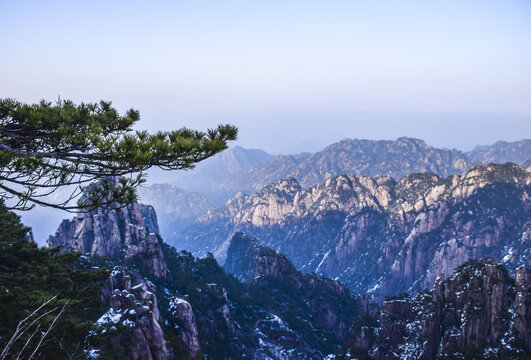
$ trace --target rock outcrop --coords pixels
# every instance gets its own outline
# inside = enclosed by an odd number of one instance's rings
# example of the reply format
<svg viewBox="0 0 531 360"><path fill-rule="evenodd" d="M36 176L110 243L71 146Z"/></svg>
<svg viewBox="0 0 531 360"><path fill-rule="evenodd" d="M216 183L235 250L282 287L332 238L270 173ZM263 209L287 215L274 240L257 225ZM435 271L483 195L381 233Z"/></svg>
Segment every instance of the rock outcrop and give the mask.
<svg viewBox="0 0 531 360"><path fill-rule="evenodd" d="M104 299L110 306L109 310L98 320L89 338L89 342L96 348L96 352L105 358L115 356L138 360L164 360L168 358L163 331L159 323L160 317L155 294L156 289L154 285L137 274L128 274L125 270L118 268L113 271L104 288Z"/></svg>
<svg viewBox="0 0 531 360"><path fill-rule="evenodd" d="M366 342L358 341L331 359L354 359L353 354L365 352L365 356L379 360L406 359L427 359L493 358L516 359L529 354L528 340L529 330L529 314L529 293L528 282L529 270L522 267L518 269L516 283L509 277L505 268L492 260L471 260L457 268L455 273L447 279L439 277L432 291L420 293L412 297L406 295L384 301L377 324L360 328L357 338L367 338Z"/></svg>
<svg viewBox="0 0 531 360"><path fill-rule="evenodd" d="M145 274L151 275L156 278L165 278L168 271L159 242L159 238L155 233L151 233L147 237L136 244L131 245L126 249L125 258L124 257L125 263L134 265L143 269Z"/></svg>
<svg viewBox="0 0 531 360"><path fill-rule="evenodd" d="M305 189L292 177L264 188L261 192L248 196L240 193L229 201L226 207L200 219L179 238L177 246L186 248L201 256L211 251L223 263L233 234L242 231L256 238L263 244L286 254L298 269L309 272L315 271L344 282L356 293L370 293L378 297L432 287L439 272L449 273L468 259L488 256L506 265L512 274L519 265L531 266L531 172L514 164L492 165L473 167L463 176L455 175L445 178L432 174L410 174L397 182L388 177L341 176L328 180L322 185Z"/></svg>
<svg viewBox="0 0 531 360"><path fill-rule="evenodd" d="M119 255L127 247L145 238L147 234L143 218L141 213L139 204L135 202L121 209L115 210L110 210L100 209L85 213L78 213L74 219L70 220L63 220L55 234L49 237L46 247L66 246L72 249L92 256L109 257L114 257Z"/></svg>
<svg viewBox="0 0 531 360"><path fill-rule="evenodd" d="M166 276L167 268L160 247L158 233L159 229L156 212L153 207L135 202L117 210L100 209L85 213L79 213L73 220L63 220L55 234L49 237L46 247L61 247L81 252L92 257L113 259L119 262L133 263L137 266L142 267L146 274L152 275L156 278L162 278Z"/></svg>
<svg viewBox="0 0 531 360"><path fill-rule="evenodd" d="M517 338L529 349L531 349L531 272L528 268L521 266L516 270L515 281L515 289L516 291L514 304L515 308L514 322Z"/></svg>
<svg viewBox="0 0 531 360"><path fill-rule="evenodd" d="M257 276L262 275L263 269L257 271L258 259L264 255L273 252L271 249L260 244L259 240L247 236L241 232L237 232L232 238L227 253L227 258L223 267L227 272L232 274L240 280L246 282L252 280Z"/></svg>
<svg viewBox="0 0 531 360"><path fill-rule="evenodd" d="M176 296L171 299L169 306L170 315L169 320L170 324L176 331L177 335L181 341L182 347L179 352L184 354L189 357L195 357L200 351L200 347L197 328L193 311L189 302Z"/></svg>

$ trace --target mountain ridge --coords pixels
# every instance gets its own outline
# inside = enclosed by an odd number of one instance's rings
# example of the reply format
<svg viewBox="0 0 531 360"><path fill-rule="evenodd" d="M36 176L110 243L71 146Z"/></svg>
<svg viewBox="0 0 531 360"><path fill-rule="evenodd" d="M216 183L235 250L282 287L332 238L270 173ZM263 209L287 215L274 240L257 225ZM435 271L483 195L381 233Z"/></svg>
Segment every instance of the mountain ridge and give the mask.
<svg viewBox="0 0 531 360"><path fill-rule="evenodd" d="M296 177L303 187L318 185L328 179L339 175L390 176L397 180L410 173L419 172L432 172L444 177L453 174L461 174L474 165L486 165L492 162L502 163L511 162L522 164L531 157L531 140L525 139L515 142L500 141L485 147L476 147L473 151L465 152L453 149L431 147L420 139L401 137L394 140L382 140L344 139L329 145L320 151L312 153L303 153L291 155L263 156L263 160L232 162L239 156L245 158L241 153L249 153L257 150L248 150L241 148L229 150L203 166L203 173L189 174L186 181L177 181L173 184L187 191L199 191L222 204L238 192L253 193L272 183L291 176ZM209 169L211 163L215 163L210 171L216 175L210 175L205 169Z"/></svg>

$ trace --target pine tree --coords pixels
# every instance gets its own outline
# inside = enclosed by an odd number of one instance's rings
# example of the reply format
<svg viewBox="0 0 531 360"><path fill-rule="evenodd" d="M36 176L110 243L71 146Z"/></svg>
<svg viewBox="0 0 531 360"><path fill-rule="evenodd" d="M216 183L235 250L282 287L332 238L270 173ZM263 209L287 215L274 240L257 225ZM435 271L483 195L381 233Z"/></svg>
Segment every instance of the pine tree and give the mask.
<svg viewBox="0 0 531 360"><path fill-rule="evenodd" d="M90 210L100 207L113 207L117 204L128 204L136 198L135 188L145 179L145 171L154 166L167 170L190 169L197 163L227 148L227 142L237 138L237 129L230 125L222 125L204 132L184 128L174 131L157 132L153 134L143 131L133 131L132 127L139 119L139 112L131 109L122 115L108 102L74 104L70 101L59 101L54 105L45 101L29 105L10 99L0 99L0 200L10 209L27 210L38 204L71 211ZM67 185L76 185L68 200L51 201L48 195ZM119 186L108 183L104 179L121 176ZM71 201L83 192L87 194L75 205ZM85 186L98 180L99 186Z"/></svg>

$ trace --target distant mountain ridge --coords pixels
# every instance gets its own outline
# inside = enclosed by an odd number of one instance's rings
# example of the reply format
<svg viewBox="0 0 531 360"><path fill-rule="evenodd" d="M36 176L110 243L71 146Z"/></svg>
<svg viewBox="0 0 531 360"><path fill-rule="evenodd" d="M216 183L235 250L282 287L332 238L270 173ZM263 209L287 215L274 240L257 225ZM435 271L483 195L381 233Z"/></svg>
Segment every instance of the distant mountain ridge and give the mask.
<svg viewBox="0 0 531 360"><path fill-rule="evenodd" d="M275 156L258 149L245 149L237 145L236 147L221 153L198 164L197 168L183 175L172 184L189 192L199 192L215 200L221 199L218 195L218 191L230 191L230 188L224 189L225 183L221 180L236 176L254 164L266 162L275 158Z"/></svg>
<svg viewBox="0 0 531 360"><path fill-rule="evenodd" d="M178 187L187 191L201 192L219 203L223 203L240 191L249 194L259 191L266 186L291 176L295 177L302 187L308 187L320 184L326 180L341 175L388 176L398 180L410 173L431 172L443 177L454 174L461 174L475 165L511 162L522 164L531 157L531 140L526 139L511 143L500 141L490 146L477 147L468 153L453 149L441 149L429 146L423 140L405 137L394 140L371 140L345 139L330 145L318 152L274 156L258 150L249 150L237 147L208 160L197 172L187 175L173 183Z"/></svg>
<svg viewBox="0 0 531 360"><path fill-rule="evenodd" d="M490 146L480 146L467 153L466 154L470 161L476 164L481 164L485 165L491 163L501 163L510 162L522 165L531 158L531 141L526 139L514 142L499 141Z"/></svg>

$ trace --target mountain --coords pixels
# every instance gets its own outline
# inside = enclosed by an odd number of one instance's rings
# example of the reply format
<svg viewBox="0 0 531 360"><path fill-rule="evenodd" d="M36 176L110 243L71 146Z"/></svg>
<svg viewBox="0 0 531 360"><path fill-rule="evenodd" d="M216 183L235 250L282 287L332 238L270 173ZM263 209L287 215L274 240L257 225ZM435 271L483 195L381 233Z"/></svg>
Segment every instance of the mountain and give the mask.
<svg viewBox="0 0 531 360"><path fill-rule="evenodd" d="M360 315L367 312L375 316L377 309L375 302L359 296L353 296L344 284L315 274L301 274L286 257L271 250L257 256L247 282L243 283L225 272L212 257L199 259L186 252L179 252L164 243L156 231L158 227L154 208L135 202L118 211L99 210L77 215L74 219L63 221L55 234L48 239L47 247L61 246L63 251L76 250L83 252L85 261L90 261L89 268L112 267L112 272L102 290L102 299L108 307L96 322L86 340L87 348L85 352L94 358L165 359L317 359L338 351L354 334L353 324ZM253 246L257 241L238 233L234 241L244 247Z"/></svg>
<svg viewBox="0 0 531 360"><path fill-rule="evenodd" d="M256 154L257 150L248 150L241 148L235 148L206 161L199 170L184 177L174 184L185 190L200 192L221 203L234 196L237 192L252 193L260 191L263 187L289 177L295 177L302 187L309 187L321 184L328 179L341 175L390 176L397 181L408 174L430 172L445 177L454 174L461 174L473 166L510 162L522 164L531 157L531 140L523 140L511 143L499 141L491 146L476 147L473 151L466 153L458 150L440 149L429 146L421 139L402 137L395 140L372 140L344 139L325 148L321 151L313 153L303 153L295 155L280 155L276 157L263 153Z"/></svg>
<svg viewBox="0 0 531 360"><path fill-rule="evenodd" d="M510 162L518 164L523 164L530 159L531 151L531 140L526 139L515 142L511 142L499 141L489 146L479 146L466 154L471 163L476 164L481 164L485 165L491 163L501 163Z"/></svg>
<svg viewBox="0 0 531 360"><path fill-rule="evenodd" d="M507 266L512 273L521 263L531 267L530 241L531 227L531 173L515 164L476 166L464 174L442 178L434 174L410 174L397 182L390 177L340 176L326 181L321 185L305 189L292 177L268 186L253 195L238 194L227 202L227 206L201 218L174 239L173 245L203 256L211 251L221 262L225 261L232 234L242 231L256 238L263 244L286 254L298 268L306 272L315 271L344 282L356 293L370 293L378 297L431 287L441 272L449 273L470 258L491 257Z"/></svg>
<svg viewBox="0 0 531 360"><path fill-rule="evenodd" d="M384 302L378 318L365 322L351 342L336 356L328 356L328 360L366 359L385 360L414 359L528 359L531 346L531 271L522 266L517 269L515 278L509 277L504 267L491 260L476 260L467 262L459 267L449 278L439 277L432 290L420 293L412 297L407 294Z"/></svg>
<svg viewBox="0 0 531 360"><path fill-rule="evenodd" d="M255 278L258 260L263 257L275 256L277 252L263 245L255 238L247 237L242 231L234 234L230 241L230 245L227 251L227 258L223 267L228 272L243 282L247 282Z"/></svg>

